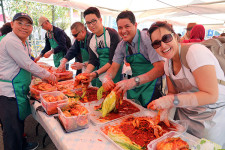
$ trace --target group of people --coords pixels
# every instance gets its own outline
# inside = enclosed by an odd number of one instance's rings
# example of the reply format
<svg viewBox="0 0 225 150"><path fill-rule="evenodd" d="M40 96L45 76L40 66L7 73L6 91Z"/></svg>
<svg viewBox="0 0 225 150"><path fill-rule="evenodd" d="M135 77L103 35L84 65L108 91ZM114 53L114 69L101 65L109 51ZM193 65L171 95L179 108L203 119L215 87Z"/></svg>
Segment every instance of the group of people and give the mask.
<svg viewBox="0 0 225 150"><path fill-rule="evenodd" d="M188 68L181 63L180 52L184 46L180 44L180 39L174 31L172 25L166 22L158 21L152 24L147 32L137 29L137 23L133 12L129 11L123 11L117 16L116 20L118 28L118 32L111 28L103 26L101 15L99 10L95 7L90 7L84 11L85 25L80 22L75 22L71 27L72 34L76 40L69 49L67 37L64 31L52 25L47 18L42 16L39 20L39 25L47 31L46 36L46 45L39 56L33 61L30 58L30 47L27 41L27 37L31 34L33 22L30 16L24 13L19 13L15 15L11 23L12 31L5 36L0 43L0 119L3 129L4 148L7 150L23 149L27 145L23 143L24 120L30 113L29 99L27 97L32 74L48 81L54 84L56 82L56 77L39 66L35 63L42 57L48 57L53 54L54 63L60 72L66 70L66 63L75 57L77 61L72 66L73 69L79 70L78 73L82 73L90 79L86 82L90 82L95 86L103 86L105 91L113 90L120 94L127 94L128 99L134 99L144 107L154 110L159 110L161 115L160 119L169 125L168 118L168 114L173 107L177 108L174 118L181 120L188 120L188 132L200 138L204 137L225 147L224 139L225 135L223 128L225 122L222 118L225 114L225 86L218 83L217 79L225 81L224 73L215 57L208 48L200 44L192 44L189 48L185 58L190 68ZM121 80L122 67L124 62L130 64L132 72L132 79ZM161 76L166 75L168 94L162 97L162 93L160 88ZM87 31L87 27L91 32Z"/></svg>

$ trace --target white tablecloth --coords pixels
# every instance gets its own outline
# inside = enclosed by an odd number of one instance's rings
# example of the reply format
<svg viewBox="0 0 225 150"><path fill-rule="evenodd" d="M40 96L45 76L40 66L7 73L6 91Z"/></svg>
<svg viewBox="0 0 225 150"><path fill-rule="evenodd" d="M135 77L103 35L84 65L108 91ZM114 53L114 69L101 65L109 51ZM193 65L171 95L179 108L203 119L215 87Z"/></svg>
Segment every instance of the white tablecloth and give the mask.
<svg viewBox="0 0 225 150"><path fill-rule="evenodd" d="M41 105L40 103L36 102L35 103L31 105L32 113L33 117L39 122L48 134L51 139L57 148L57 149L62 150L75 150L73 149L80 150L98 150L96 149L105 150L117 150L118 148L110 141L105 138L98 130L98 126L95 126L91 123L89 123L89 128L81 130L68 133L64 132L64 130L61 126L59 122L52 116L48 116L46 113L39 111L36 112L36 108ZM185 133L185 135L196 141L199 139L187 133Z"/></svg>

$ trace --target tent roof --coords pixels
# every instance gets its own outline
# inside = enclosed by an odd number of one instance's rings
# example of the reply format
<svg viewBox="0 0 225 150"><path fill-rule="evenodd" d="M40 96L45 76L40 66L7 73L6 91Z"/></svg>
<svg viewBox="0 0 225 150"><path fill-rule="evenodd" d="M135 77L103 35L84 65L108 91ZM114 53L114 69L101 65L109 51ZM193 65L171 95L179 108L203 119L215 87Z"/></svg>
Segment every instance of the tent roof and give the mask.
<svg viewBox="0 0 225 150"><path fill-rule="evenodd" d="M60 6L69 7L83 11L89 7L93 6L99 8L101 12L101 14L108 15L116 17L121 11L126 10L130 10L134 12L138 22L152 21L161 20L166 20L170 22L174 23L178 25L186 26L187 23L191 22L195 22L199 24L203 24L206 27L217 28L224 30L225 28L223 25L225 21L225 0L165 0L112 0L114 1L108 0L49 0L27 0L30 1L35 1L37 2L51 4Z"/></svg>

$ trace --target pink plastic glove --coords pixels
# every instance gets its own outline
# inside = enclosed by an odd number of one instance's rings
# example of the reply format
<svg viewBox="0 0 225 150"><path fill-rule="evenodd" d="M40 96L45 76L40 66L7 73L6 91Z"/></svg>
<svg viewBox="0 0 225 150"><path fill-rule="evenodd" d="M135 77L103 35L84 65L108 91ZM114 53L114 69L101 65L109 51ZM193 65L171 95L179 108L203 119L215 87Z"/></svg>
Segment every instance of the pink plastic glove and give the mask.
<svg viewBox="0 0 225 150"><path fill-rule="evenodd" d="M147 108L154 109L152 110L168 109L172 107L194 107L199 105L198 102L197 98L194 93L190 93L186 92L188 93L181 93L177 94L177 97L179 101L179 104L178 105L174 105L173 100L174 102L174 95L170 95L164 96L160 98L155 100L148 104Z"/></svg>
<svg viewBox="0 0 225 150"><path fill-rule="evenodd" d="M116 87L113 89L117 92L115 93L123 93L123 96L127 91L128 90L129 90L135 87L136 83L135 84L134 78L130 78L132 79L125 80L119 81L121 82L116 83Z"/></svg>
<svg viewBox="0 0 225 150"><path fill-rule="evenodd" d="M40 60L41 56L37 56L39 57L36 57L34 61L35 63Z"/></svg>
<svg viewBox="0 0 225 150"><path fill-rule="evenodd" d="M50 84L55 85L57 83L57 79L55 75L54 74L50 74L47 78L44 79L47 80Z"/></svg>
<svg viewBox="0 0 225 150"><path fill-rule="evenodd" d="M105 91L109 91L113 89L115 87L115 83L113 81L109 76L105 76L102 81L102 84Z"/></svg>
<svg viewBox="0 0 225 150"><path fill-rule="evenodd" d="M95 77L95 73L93 72L91 73L83 73L78 75L82 75L83 74L88 77L88 80L81 80L81 82L86 84L91 82Z"/></svg>
<svg viewBox="0 0 225 150"><path fill-rule="evenodd" d="M71 68L75 70L78 70L83 69L81 68L85 65L82 63L78 62L74 62L71 66Z"/></svg>
<svg viewBox="0 0 225 150"><path fill-rule="evenodd" d="M63 58L60 63L60 66L57 68L56 72L62 72L66 71L66 67L67 59Z"/></svg>
<svg viewBox="0 0 225 150"><path fill-rule="evenodd" d="M53 53L53 50L49 50L51 51L46 52L44 55L45 58L49 58Z"/></svg>
<svg viewBox="0 0 225 150"><path fill-rule="evenodd" d="M150 103L148 104L147 108L154 110L168 109L174 106L173 102L174 98L174 95L168 95L166 96L161 97L158 99L154 100Z"/></svg>

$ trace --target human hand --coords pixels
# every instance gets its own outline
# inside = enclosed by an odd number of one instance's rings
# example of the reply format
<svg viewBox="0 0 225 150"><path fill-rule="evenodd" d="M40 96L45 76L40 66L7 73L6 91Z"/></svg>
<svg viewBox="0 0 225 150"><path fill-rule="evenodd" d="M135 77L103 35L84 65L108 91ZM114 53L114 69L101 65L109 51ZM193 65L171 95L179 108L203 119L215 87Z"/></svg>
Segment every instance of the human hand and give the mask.
<svg viewBox="0 0 225 150"><path fill-rule="evenodd" d="M49 50L51 51L46 52L44 55L45 58L49 58L53 52L53 50Z"/></svg>
<svg viewBox="0 0 225 150"><path fill-rule="evenodd" d="M154 100L150 103L148 104L147 108L150 109L155 110L168 109L174 106L173 102L174 98L174 95L169 95L161 97L158 99Z"/></svg>
<svg viewBox="0 0 225 150"><path fill-rule="evenodd" d="M123 96L126 92L126 91L131 89L135 87L136 83L135 84L134 78L130 78L132 79L125 80L119 81L121 82L116 83L116 87L113 89L117 92L115 93L123 93Z"/></svg>
<svg viewBox="0 0 225 150"><path fill-rule="evenodd" d="M57 79L55 75L54 74L50 74L47 78L44 79L47 80L50 84L55 85L57 83Z"/></svg>
<svg viewBox="0 0 225 150"><path fill-rule="evenodd" d="M71 68L75 70L78 70L83 69L81 68L85 65L82 63L78 62L74 62L71 66Z"/></svg>
<svg viewBox="0 0 225 150"><path fill-rule="evenodd" d="M67 59L63 58L60 62L60 66L57 68L56 72L62 72L66 71L66 65Z"/></svg>
<svg viewBox="0 0 225 150"><path fill-rule="evenodd" d="M113 81L109 76L105 76L102 81L102 85L105 91L109 91L113 89L115 87L115 83Z"/></svg>
<svg viewBox="0 0 225 150"><path fill-rule="evenodd" d="M41 56L39 56L35 58L34 61L35 63L40 60Z"/></svg>

